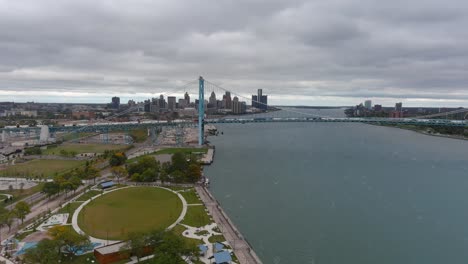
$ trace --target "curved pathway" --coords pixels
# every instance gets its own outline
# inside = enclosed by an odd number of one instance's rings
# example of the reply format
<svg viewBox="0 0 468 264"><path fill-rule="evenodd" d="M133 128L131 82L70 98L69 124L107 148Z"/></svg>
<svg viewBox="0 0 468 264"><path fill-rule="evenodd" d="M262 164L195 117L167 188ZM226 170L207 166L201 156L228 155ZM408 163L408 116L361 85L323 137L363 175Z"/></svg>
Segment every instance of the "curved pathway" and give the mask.
<svg viewBox="0 0 468 264"><path fill-rule="evenodd" d="M121 242L120 240L109 240L96 238L88 235L80 228L78 224L78 216L81 210L89 203L95 199L99 197L108 193L128 188L132 188L136 186L127 186L125 187L119 188L107 191L102 194L99 194L82 203L75 211L72 218L72 227L77 233L87 235L92 243L100 243L102 246L111 244ZM182 202L183 206L182 211L178 219L171 225L166 229L170 230L183 220L186 214L187 210L187 203L184 197L180 194L176 192L171 189L158 186L152 186L154 187L164 189L172 192L176 194Z"/></svg>

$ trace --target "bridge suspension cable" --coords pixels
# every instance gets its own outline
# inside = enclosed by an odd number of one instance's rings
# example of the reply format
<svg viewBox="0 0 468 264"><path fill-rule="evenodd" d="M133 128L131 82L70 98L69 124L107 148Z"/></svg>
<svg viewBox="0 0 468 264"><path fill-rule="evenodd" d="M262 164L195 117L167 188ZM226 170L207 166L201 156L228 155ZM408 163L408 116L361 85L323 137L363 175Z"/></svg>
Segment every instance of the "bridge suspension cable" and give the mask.
<svg viewBox="0 0 468 264"><path fill-rule="evenodd" d="M444 116L456 114L461 113L468 112L468 108L462 108L457 110L446 112L434 114L422 116L412 117L415 119L429 119L431 118Z"/></svg>
<svg viewBox="0 0 468 264"><path fill-rule="evenodd" d="M209 85L208 87L215 87L223 91L232 93L232 95L234 95L238 97L238 98L242 98L248 101L251 101L256 103L257 104L261 105L268 106L268 105L264 103L257 100L252 100L252 99L247 97L240 94L238 94L227 89L222 87L222 86L216 84L205 80L205 83ZM314 117L328 117L326 116L319 116L315 114L302 112L289 109L290 108L280 108L281 110L292 113L302 115Z"/></svg>

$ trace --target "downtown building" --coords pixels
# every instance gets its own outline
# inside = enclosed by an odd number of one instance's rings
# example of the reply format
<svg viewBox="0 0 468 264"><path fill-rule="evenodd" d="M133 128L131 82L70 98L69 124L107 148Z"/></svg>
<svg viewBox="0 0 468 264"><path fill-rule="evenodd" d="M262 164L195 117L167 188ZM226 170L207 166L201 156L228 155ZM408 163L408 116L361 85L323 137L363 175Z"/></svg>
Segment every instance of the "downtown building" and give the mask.
<svg viewBox="0 0 468 264"><path fill-rule="evenodd" d="M246 103L244 102L239 101L238 97L236 95L233 99L232 104L232 113L235 114L242 114L246 113L246 108L247 110Z"/></svg>
<svg viewBox="0 0 468 264"><path fill-rule="evenodd" d="M268 100L267 95L263 95L262 93L262 89L258 89L257 94L258 95L252 95L252 107L263 110L264 111L268 110Z"/></svg>

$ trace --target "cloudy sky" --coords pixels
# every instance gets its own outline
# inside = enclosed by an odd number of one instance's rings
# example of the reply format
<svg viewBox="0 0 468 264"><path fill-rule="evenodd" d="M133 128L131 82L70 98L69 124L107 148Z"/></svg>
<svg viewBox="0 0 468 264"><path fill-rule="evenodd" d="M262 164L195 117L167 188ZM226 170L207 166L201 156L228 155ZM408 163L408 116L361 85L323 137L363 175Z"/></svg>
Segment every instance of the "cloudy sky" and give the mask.
<svg viewBox="0 0 468 264"><path fill-rule="evenodd" d="M270 96L270 102L278 104L332 105L352 105L367 99L389 106L400 100L407 106L468 106L468 1L456 0L437 1L427 0L328 0L324 1L236 0L139 1L97 0L0 0L0 100L48 102L109 102L112 95L120 95L124 101L133 98L139 100L173 90L200 76L246 97L260 87ZM195 85L189 91L195 93Z"/></svg>

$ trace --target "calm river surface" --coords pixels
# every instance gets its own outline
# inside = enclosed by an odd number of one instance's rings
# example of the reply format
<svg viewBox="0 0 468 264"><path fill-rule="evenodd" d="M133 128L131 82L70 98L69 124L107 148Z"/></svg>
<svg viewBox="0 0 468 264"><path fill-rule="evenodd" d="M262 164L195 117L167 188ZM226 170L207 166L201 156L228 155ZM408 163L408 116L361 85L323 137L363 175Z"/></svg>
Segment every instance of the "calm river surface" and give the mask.
<svg viewBox="0 0 468 264"><path fill-rule="evenodd" d="M209 139L216 147L215 162L205 168L205 173L211 180L211 190L222 206L265 263L365 264L444 263L468 263L468 141L427 136L405 130L360 124L304 123L267 123L263 124L229 124L217 126L225 134ZM341 114L343 110L334 110L336 114Z"/></svg>

